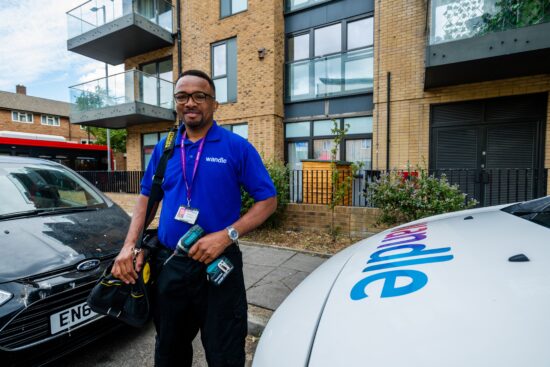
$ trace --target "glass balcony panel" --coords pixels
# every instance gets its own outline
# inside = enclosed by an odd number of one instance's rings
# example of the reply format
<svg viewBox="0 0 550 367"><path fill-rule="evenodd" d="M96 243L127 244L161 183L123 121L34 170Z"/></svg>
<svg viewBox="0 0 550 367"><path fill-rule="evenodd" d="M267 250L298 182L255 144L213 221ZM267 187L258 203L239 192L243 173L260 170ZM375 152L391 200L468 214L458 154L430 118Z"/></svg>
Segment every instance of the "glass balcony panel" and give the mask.
<svg viewBox="0 0 550 367"><path fill-rule="evenodd" d="M289 76L290 80L289 87L290 100L298 99L303 96L308 97L310 94L310 60L301 62L294 63L289 65Z"/></svg>
<svg viewBox="0 0 550 367"><path fill-rule="evenodd" d="M120 105L127 103L140 102L169 109L173 109L173 83L155 77L136 70L131 70L126 72L95 80L70 87L71 108L73 113L93 110Z"/></svg>
<svg viewBox="0 0 550 367"><path fill-rule="evenodd" d="M163 28L171 32L173 31L173 7L170 1L164 0L90 0L67 12L68 26L68 38L70 39L133 12L141 15Z"/></svg>
<svg viewBox="0 0 550 367"><path fill-rule="evenodd" d="M368 89L373 87L373 81L372 77L373 73L373 54L372 49L367 51L363 50L349 52L344 59L344 77L345 81L344 90L348 91Z"/></svg>
<svg viewBox="0 0 550 367"><path fill-rule="evenodd" d="M432 0L431 4L430 25L430 44L436 44L474 37L489 33L524 27L550 21L550 5L548 0L442 0Z"/></svg>
<svg viewBox="0 0 550 367"><path fill-rule="evenodd" d="M372 47L368 48L362 49L310 60L296 62L287 64L288 87L287 92L287 101L297 101L307 99L324 98L330 96L367 91L373 88L373 52Z"/></svg>

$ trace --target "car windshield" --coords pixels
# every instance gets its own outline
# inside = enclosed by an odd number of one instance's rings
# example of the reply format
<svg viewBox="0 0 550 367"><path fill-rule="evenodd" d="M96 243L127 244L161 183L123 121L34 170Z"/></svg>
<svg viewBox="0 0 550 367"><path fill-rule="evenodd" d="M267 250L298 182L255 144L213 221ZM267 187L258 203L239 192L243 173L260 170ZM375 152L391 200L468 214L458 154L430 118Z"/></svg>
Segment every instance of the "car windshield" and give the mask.
<svg viewBox="0 0 550 367"><path fill-rule="evenodd" d="M33 215L51 212L81 210L106 206L105 202L100 195L93 190L88 184L72 172L60 166L31 163L23 163L1 162L0 167L0 214L0 218L7 218L16 216Z"/></svg>
<svg viewBox="0 0 550 367"><path fill-rule="evenodd" d="M509 213L530 221L539 224L548 228L550 228L550 196L541 198L512 205L508 207L503 208L502 210Z"/></svg>

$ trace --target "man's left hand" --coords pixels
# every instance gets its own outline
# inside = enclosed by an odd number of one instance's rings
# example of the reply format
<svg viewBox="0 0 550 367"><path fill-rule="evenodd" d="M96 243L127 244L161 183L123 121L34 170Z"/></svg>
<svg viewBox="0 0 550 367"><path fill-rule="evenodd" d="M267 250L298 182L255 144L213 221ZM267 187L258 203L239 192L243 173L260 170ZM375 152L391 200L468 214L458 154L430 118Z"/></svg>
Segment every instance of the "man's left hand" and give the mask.
<svg viewBox="0 0 550 367"><path fill-rule="evenodd" d="M207 264L211 262L221 255L226 248L232 243L226 231L222 230L217 232L211 233L201 238L191 248L188 255L195 260Z"/></svg>

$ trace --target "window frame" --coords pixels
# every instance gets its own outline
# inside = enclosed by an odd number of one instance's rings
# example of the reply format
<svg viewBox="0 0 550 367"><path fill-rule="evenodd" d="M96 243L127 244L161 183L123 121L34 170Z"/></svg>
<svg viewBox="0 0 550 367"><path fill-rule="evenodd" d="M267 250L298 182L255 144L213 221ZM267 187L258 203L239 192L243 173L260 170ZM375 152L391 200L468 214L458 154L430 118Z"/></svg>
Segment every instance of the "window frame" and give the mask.
<svg viewBox="0 0 550 367"><path fill-rule="evenodd" d="M219 19L224 19L232 16L238 14L248 11L248 0L244 0L246 1L246 8L243 10L237 12L233 12L233 1L235 0L225 0L229 2L229 11L228 15L223 15L223 4L222 4L224 0L220 0L219 3Z"/></svg>
<svg viewBox="0 0 550 367"><path fill-rule="evenodd" d="M226 124L220 125L221 127L238 135L244 138L243 136L234 132L234 127L239 126L246 126L247 128L247 137L244 139L248 140L249 132L249 126L248 122L238 122L240 123Z"/></svg>
<svg viewBox="0 0 550 367"><path fill-rule="evenodd" d="M319 25L309 28L285 34L285 46L284 50L285 54L284 81L284 102L290 103L319 100L325 98L332 98L332 96L320 97L312 96L312 84L315 78L315 61L346 53L362 50L374 49L374 44L375 40L374 35L375 31L374 26L374 11L347 18ZM319 56L315 56L315 30L335 25L340 23L341 51L330 53ZM309 85L310 91L307 97L291 100L289 95L291 84L290 76L288 70L291 64L303 63L308 62L309 68ZM373 44L352 49L348 49L348 24L368 18L372 18L373 25L372 32L372 36ZM309 33L309 58L305 58L296 60L290 60L289 43L290 38L301 36ZM372 92L374 85L373 81L373 87L358 91L351 90L335 94L334 97L346 95L363 94ZM374 80L374 67L373 69L373 78Z"/></svg>
<svg viewBox="0 0 550 367"><path fill-rule="evenodd" d="M12 122L23 123L29 124L33 124L34 122L34 115L32 112L20 111L16 110L12 110L11 113L11 118ZM20 114L25 114L27 117L27 119L30 115L30 120L28 121L21 121L20 116L22 115ZM14 119L14 114L17 114L17 118L19 119Z"/></svg>
<svg viewBox="0 0 550 367"><path fill-rule="evenodd" d="M237 46L237 37L233 37L222 40L210 44L210 74L213 82L220 79L227 79L227 91L226 89L227 101L222 102L218 100L218 90L216 90L216 99L219 104L223 104L236 103L238 99L237 97L238 93L237 76L238 71L237 66L238 53ZM214 75L214 48L224 44L225 44L226 54L225 53L226 73L222 75ZM232 55L233 53L236 59L231 60Z"/></svg>
<svg viewBox="0 0 550 367"><path fill-rule="evenodd" d="M40 119L41 125L55 127L60 127L61 125L61 121L60 116L54 115L49 115L41 114L41 118ZM48 123L48 122L51 117L54 121L54 123L52 124Z"/></svg>
<svg viewBox="0 0 550 367"><path fill-rule="evenodd" d="M151 147L154 149L163 137L162 134L166 134L166 135L170 132L167 130L163 131L142 132L141 135L141 147L140 151L141 157L141 162L142 170L145 171L147 167L146 168L145 161L145 151L144 151L146 147ZM149 135L152 134L156 134L157 136L157 140L155 144L153 145L145 145L144 143L144 139L145 135Z"/></svg>
<svg viewBox="0 0 550 367"><path fill-rule="evenodd" d="M306 119L287 121L283 122L285 126L284 131L284 155L285 163L288 163L288 153L289 143L306 141L308 144L308 159L314 159L314 141L319 140L334 139L334 135L314 135L314 125L315 121L322 121L335 119L335 120L339 121L339 127L344 129L344 123L345 119L359 118L364 117L373 117L373 114L361 114L363 115L339 117L320 117L313 119ZM362 168L367 170L372 169L372 147L373 131L369 133L346 134L342 140L339 147L339 155L341 161L347 161L346 142L349 140L371 139L371 168ZM287 138L286 133L286 124L291 123L299 123L302 122L309 122L309 135L297 137Z"/></svg>

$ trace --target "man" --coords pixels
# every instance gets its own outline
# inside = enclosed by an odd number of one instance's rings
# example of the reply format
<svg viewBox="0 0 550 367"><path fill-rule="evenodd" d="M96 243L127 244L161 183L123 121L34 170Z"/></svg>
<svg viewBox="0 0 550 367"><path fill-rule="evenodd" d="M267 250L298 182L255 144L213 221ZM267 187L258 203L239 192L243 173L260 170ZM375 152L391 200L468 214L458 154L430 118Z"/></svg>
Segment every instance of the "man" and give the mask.
<svg viewBox="0 0 550 367"><path fill-rule="evenodd" d="M174 153L168 163L162 187L164 194L158 232L159 240L163 246L155 261L157 271L161 270L158 277L154 319L156 330L155 366L192 366L192 343L200 328L208 366L243 366L245 361L244 345L247 332L247 304L242 269L242 255L236 243L237 238L259 226L275 211L277 205L275 188L257 152L248 141L218 126L212 117L218 106L215 97L215 86L208 75L199 70L187 70L177 81L174 94L178 119L183 122L185 129L180 128L176 138ZM134 247L144 223L147 203L152 184L152 177L163 151L164 138L155 148L142 182L142 190L139 196L125 243L115 261L112 272L117 277L127 283L134 283L143 262L143 254L138 254L135 271L132 260ZM175 256L163 267L165 261L175 249L177 242L194 223L199 224L207 234L192 247L187 257ZM223 254L235 267L220 286L207 282L205 266ZM241 186L255 199L255 203L246 214L239 218Z"/></svg>

